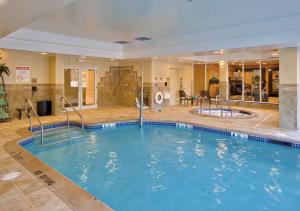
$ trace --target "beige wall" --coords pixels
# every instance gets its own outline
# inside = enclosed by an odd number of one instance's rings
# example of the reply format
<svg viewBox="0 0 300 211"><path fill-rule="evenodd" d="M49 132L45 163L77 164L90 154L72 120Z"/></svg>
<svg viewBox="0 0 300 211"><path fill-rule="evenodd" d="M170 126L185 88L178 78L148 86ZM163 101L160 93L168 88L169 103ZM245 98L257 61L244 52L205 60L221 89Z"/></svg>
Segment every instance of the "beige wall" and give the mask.
<svg viewBox="0 0 300 211"><path fill-rule="evenodd" d="M280 64L279 62L280 68L279 66L280 72L279 70L280 78L280 84L297 84L297 49L295 48L286 48L280 50Z"/></svg>
<svg viewBox="0 0 300 211"><path fill-rule="evenodd" d="M55 113L59 113L57 109L60 106L55 102L59 102L59 97L63 95L64 73L64 68L76 68L87 67L92 69L96 69L97 74L96 78L96 82L98 85L98 100L103 98L100 90L104 88L99 85L109 72L111 66L132 66L134 71L137 73L137 77L141 77L141 60L113 60L101 58L90 58L90 57L82 59L78 56L49 54L47 55L41 55L40 53L20 51L10 50L3 50L3 58L0 62L7 64L11 71L11 74L9 78L5 78L6 83L14 86L17 84L27 84L28 94L26 97L32 98L30 90L31 90L31 82L21 83L16 82L16 74L15 70L16 66L30 66L30 78L37 78L38 85L43 84L47 84L47 88L38 88L37 96L42 95L36 99L39 100L52 100ZM157 84L164 87L164 82L168 82L168 87L165 87L173 93L170 103L172 105L178 104L178 93L179 89L183 88L189 96L193 93L193 65L185 63L166 61L148 59L144 61L144 83L151 87ZM18 107L20 99L12 99L10 104L16 104ZM12 86L10 96L14 96L13 90L16 90ZM102 103L98 101L98 106ZM131 80L140 80L139 78Z"/></svg>
<svg viewBox="0 0 300 211"><path fill-rule="evenodd" d="M45 84L49 83L49 65L48 56L35 53L19 51L9 50L3 50L2 53L3 57L1 61L0 62L2 63L6 63L6 64L10 69L11 75L8 77L5 76L5 83L8 84L27 84L32 82L27 82L23 83L19 82L16 81L16 72L15 70L17 66L29 66L30 68L30 78L37 78L39 84Z"/></svg>
<svg viewBox="0 0 300 211"><path fill-rule="evenodd" d="M173 72L176 71L178 72L178 79L179 81L181 77L182 79L182 87L187 93L188 94L192 94L193 86L193 65L191 64L176 62L165 61L157 60L152 60L152 82L154 83L158 83L168 81L166 80L172 76L173 76Z"/></svg>

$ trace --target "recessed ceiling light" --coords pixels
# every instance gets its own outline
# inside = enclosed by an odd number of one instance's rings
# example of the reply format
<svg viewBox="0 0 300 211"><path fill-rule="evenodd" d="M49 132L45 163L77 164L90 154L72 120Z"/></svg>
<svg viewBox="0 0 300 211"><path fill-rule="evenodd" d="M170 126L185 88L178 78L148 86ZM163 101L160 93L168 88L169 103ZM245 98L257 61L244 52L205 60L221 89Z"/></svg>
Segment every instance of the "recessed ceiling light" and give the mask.
<svg viewBox="0 0 300 211"><path fill-rule="evenodd" d="M47 55L47 53L46 52L42 52L41 55Z"/></svg>
<svg viewBox="0 0 300 211"><path fill-rule="evenodd" d="M265 65L268 63L264 62L261 64Z"/></svg>
<svg viewBox="0 0 300 211"><path fill-rule="evenodd" d="M114 43L119 44L129 44L131 42L125 41L117 41Z"/></svg>
<svg viewBox="0 0 300 211"><path fill-rule="evenodd" d="M153 57L153 59L159 59L159 57Z"/></svg>
<svg viewBox="0 0 300 211"><path fill-rule="evenodd" d="M135 40L142 41L147 41L152 39L148 37L138 37L136 38L135 39Z"/></svg>
<svg viewBox="0 0 300 211"><path fill-rule="evenodd" d="M219 51L215 51L212 53L216 54L220 54L220 52Z"/></svg>

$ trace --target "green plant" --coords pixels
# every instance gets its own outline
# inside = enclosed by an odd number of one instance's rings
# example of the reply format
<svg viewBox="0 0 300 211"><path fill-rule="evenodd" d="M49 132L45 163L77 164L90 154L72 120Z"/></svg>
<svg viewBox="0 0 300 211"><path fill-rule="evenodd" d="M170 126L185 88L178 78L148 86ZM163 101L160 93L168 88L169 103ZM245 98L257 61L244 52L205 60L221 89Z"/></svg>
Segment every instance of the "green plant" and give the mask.
<svg viewBox="0 0 300 211"><path fill-rule="evenodd" d="M0 77L3 77L3 74L6 74L8 77L10 75L10 71L8 67L7 68L6 64L0 64Z"/></svg>

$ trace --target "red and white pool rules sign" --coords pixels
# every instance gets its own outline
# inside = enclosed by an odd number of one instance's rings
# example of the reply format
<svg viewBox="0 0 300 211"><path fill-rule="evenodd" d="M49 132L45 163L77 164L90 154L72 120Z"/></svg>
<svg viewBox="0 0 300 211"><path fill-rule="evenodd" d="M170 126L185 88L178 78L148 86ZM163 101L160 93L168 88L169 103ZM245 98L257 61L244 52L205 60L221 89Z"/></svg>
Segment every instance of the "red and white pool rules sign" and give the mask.
<svg viewBox="0 0 300 211"><path fill-rule="evenodd" d="M19 82L29 82L30 80L30 67L28 66L17 66L16 69L16 81Z"/></svg>

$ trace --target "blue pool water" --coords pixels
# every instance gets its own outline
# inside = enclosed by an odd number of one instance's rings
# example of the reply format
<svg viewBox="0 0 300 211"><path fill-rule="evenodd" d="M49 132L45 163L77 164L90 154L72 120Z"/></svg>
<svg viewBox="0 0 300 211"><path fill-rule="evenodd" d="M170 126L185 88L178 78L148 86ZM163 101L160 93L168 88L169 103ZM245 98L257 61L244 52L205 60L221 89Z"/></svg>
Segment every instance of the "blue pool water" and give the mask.
<svg viewBox="0 0 300 211"><path fill-rule="evenodd" d="M135 125L112 128L89 130L82 132L78 127L72 127L68 133L65 127L49 130L45 139L45 143L42 147L38 140L25 145L26 149L111 207L116 210L127 211L169 211L219 210L226 211L233 211L237 210L248 211L266 210L279 211L285 210L292 211L300 211L300 151L292 148L273 144L257 142L204 131L160 125L145 125L143 129Z"/></svg>

